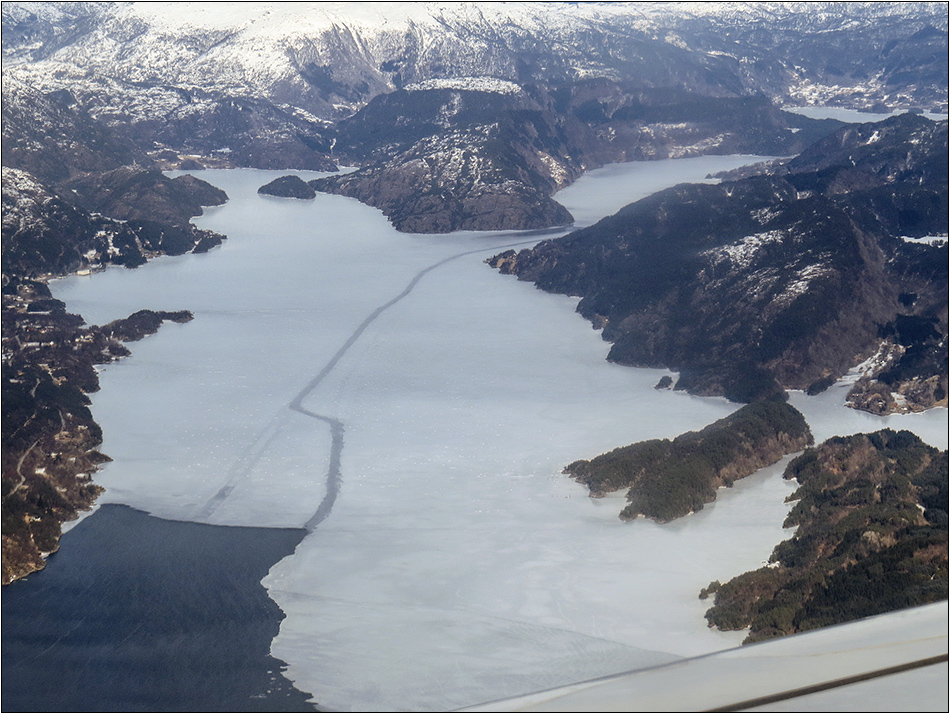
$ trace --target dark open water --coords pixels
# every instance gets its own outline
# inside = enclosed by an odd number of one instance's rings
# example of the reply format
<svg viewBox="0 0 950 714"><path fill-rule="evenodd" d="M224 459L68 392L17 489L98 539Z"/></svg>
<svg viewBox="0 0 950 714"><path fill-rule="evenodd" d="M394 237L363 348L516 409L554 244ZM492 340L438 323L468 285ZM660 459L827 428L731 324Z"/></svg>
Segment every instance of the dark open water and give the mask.
<svg viewBox="0 0 950 714"><path fill-rule="evenodd" d="M68 532L45 570L2 589L2 711L315 711L306 694L299 691L282 675L284 663L270 656L270 645L284 616L260 583L271 566L292 552L307 532L301 529L226 527L162 520L125 506L106 505Z"/></svg>

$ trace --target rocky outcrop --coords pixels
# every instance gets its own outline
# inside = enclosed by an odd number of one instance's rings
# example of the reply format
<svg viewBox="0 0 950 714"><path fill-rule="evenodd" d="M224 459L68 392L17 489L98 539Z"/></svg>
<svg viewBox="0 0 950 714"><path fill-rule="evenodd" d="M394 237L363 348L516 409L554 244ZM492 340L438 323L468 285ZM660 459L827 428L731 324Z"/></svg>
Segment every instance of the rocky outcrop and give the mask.
<svg viewBox="0 0 950 714"><path fill-rule="evenodd" d="M4 190L8 208L10 196L19 191L42 192L52 214L51 196L58 203L66 202L87 213L94 213L120 220L142 220L186 227L191 217L202 214L202 206L220 205L227 201L227 194L192 175L169 179L158 171L149 157L123 134L94 119L65 91L45 95L22 83L4 80L3 141ZM76 216L63 216L60 223L73 225L68 230L77 236L90 231L75 229ZM70 210L57 205L57 215ZM11 169L20 170L23 174L9 173Z"/></svg>
<svg viewBox="0 0 950 714"><path fill-rule="evenodd" d="M351 174L314 180L310 184L318 190L349 196L381 210L399 231L415 233L446 233L458 230L514 230L537 229L571 225L573 218L566 209L527 181L507 177L511 164L503 159L487 158L462 137L456 135L432 140L441 144L439 151L425 145L378 166L370 167Z"/></svg>
<svg viewBox="0 0 950 714"><path fill-rule="evenodd" d="M785 478L798 480L799 488L788 500L795 502L784 527L798 527L794 537L776 546L768 566L736 577L724 584L714 582L700 594L701 599L715 594L715 605L705 614L710 625L729 631L751 627L747 643L945 599L948 595L947 503L948 455L924 444L910 432L885 431L834 438L796 458L785 471Z"/></svg>
<svg viewBox="0 0 950 714"><path fill-rule="evenodd" d="M169 321L181 324L195 319L191 311L154 311L145 309L138 311L127 318L114 321L102 326L101 331L109 337L123 342L138 341L149 335L154 334L165 321Z"/></svg>
<svg viewBox="0 0 950 714"><path fill-rule="evenodd" d="M280 106L262 97L211 94L202 88L166 88L164 100L174 107L160 115L131 125L132 138L142 147L160 147L179 156L177 162L188 156L197 157L200 161L216 167L242 167L276 170L296 169L305 170L336 171L338 167L331 156L332 133L326 123L291 107ZM136 109L132 107L107 117L110 124L128 125Z"/></svg>
<svg viewBox="0 0 950 714"><path fill-rule="evenodd" d="M866 364L865 375L859 378L847 395L848 402L856 408L879 415L918 412L938 406L946 407L948 399L948 376L946 368L948 360L948 348L945 333L936 317L920 317L900 316L892 323L882 327L881 332L884 337L879 352Z"/></svg>
<svg viewBox="0 0 950 714"><path fill-rule="evenodd" d="M577 461L567 466L563 472L589 487L591 497L599 497L611 492L628 488L627 505L620 514L621 520L632 520L642 515L660 522L666 522L699 510L716 498L716 490L776 462L787 454L802 450L812 442L811 433L802 415L780 398L751 404L697 432L687 432L673 440L661 439L646 441L619 448L590 460Z"/></svg>

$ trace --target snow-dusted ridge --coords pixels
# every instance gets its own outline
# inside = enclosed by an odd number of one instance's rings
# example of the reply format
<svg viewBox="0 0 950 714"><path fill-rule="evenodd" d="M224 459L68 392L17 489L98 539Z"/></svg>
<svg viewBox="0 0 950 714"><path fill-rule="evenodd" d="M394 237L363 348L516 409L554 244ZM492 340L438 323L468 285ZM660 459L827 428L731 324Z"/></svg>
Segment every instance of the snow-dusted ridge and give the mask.
<svg viewBox="0 0 950 714"><path fill-rule="evenodd" d="M919 26L946 32L947 19L936 3L797 3L601 3L521 2L365 3L356 2L126 3L3 3L4 67L43 89L68 88L81 96L99 93L114 95L147 85L203 90L210 93L258 97L299 107L321 118L337 119L353 112L374 96L427 81L467 77L491 77L523 84L526 79L619 77L659 52L661 64L683 62L688 76L719 75L727 66L743 84L742 91L776 91L773 77L757 77L749 68L773 50L742 33L764 21L778 40L885 25L908 36ZM820 57L809 70L794 58L777 55L766 57L784 76L789 96L811 101L816 87L830 86ZM869 104L888 96L899 105L915 101L912 96L889 96L885 78L874 72L867 82L841 76L829 97L845 102L857 90L876 93L859 100ZM123 110L134 118L144 111L120 100ZM926 89L926 102L946 102L946 91L939 99ZM648 87L656 78L643 77Z"/></svg>
<svg viewBox="0 0 950 714"><path fill-rule="evenodd" d="M487 92L512 95L521 94L523 91L521 87L513 82L491 77L460 77L456 78L432 79L414 83L403 88L407 91L416 91L440 89Z"/></svg>

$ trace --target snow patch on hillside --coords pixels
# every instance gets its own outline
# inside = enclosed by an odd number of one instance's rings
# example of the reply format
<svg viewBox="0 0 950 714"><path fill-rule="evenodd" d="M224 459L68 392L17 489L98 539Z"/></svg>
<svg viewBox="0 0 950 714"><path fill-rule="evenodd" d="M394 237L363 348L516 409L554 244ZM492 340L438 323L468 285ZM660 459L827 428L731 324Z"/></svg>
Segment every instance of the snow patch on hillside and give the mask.
<svg viewBox="0 0 950 714"><path fill-rule="evenodd" d="M736 243L707 251L703 254L713 256L717 261L727 259L738 268L744 269L750 266L756 253L765 245L782 241L784 237L783 232L774 230L744 237Z"/></svg>
<svg viewBox="0 0 950 714"><path fill-rule="evenodd" d="M439 89L486 92L509 95L517 95L523 93L521 87L513 82L491 77L456 77L458 78L430 79L408 85L403 89L407 91L419 91Z"/></svg>
<svg viewBox="0 0 950 714"><path fill-rule="evenodd" d="M925 236L919 237L901 236L901 239L906 242L915 243L919 243L931 245L940 245L948 242L948 236Z"/></svg>

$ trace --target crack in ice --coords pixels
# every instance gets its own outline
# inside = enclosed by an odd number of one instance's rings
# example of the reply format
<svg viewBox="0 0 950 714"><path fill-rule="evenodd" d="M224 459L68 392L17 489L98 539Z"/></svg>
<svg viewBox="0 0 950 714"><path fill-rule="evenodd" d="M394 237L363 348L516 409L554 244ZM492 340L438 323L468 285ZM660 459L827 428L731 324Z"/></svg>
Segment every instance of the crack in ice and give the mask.
<svg viewBox="0 0 950 714"><path fill-rule="evenodd" d="M329 465L326 475L326 492L317 509L303 526L307 533L311 532L330 515L342 484L342 454L344 443L345 424L335 417L314 412L304 407L303 403L330 374L349 350L360 338L369 326L387 310L409 295L425 275L454 260L469 255L533 244L537 242L536 238L507 244L483 246L477 249L461 252L445 258L419 271L399 294L371 312L360 324L320 371L310 381L271 422L230 469L226 483L196 514L195 519L201 521L209 519L228 498L239 483L254 469L285 425L290 412L295 412L310 418L325 422L330 428L331 441ZM563 231L541 230L508 235L533 236L556 235Z"/></svg>

